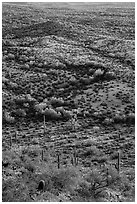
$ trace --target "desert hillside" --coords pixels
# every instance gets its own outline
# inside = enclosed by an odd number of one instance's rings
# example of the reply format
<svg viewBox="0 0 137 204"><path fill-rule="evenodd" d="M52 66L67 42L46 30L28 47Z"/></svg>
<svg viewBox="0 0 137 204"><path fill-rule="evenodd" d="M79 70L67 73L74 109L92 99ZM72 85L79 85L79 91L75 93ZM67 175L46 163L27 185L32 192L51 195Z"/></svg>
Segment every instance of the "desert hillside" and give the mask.
<svg viewBox="0 0 137 204"><path fill-rule="evenodd" d="M2 196L3 202L85 202L127 202L134 201L135 197L135 108L135 3L108 3L72 2L22 3L2 3L2 128Z"/></svg>

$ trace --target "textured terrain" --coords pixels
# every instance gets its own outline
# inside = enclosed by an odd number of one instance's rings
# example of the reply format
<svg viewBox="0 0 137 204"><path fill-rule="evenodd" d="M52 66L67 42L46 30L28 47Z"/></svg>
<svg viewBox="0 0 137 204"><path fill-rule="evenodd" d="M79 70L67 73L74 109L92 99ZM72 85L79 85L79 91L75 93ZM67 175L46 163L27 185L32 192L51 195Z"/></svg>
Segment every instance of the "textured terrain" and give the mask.
<svg viewBox="0 0 137 204"><path fill-rule="evenodd" d="M2 98L3 124L2 130L3 158L3 201L10 201L14 202L19 201L86 201L134 201L135 138L135 128L134 124L135 120L135 12L134 3L58 3L3 3L2 16ZM72 168L68 175L76 172L76 177L86 179L86 183L82 184L79 179L77 184L70 184L71 188L65 187L60 190L59 185L51 187L39 192L37 188L40 179L44 174L44 167L48 173L48 168L42 165L52 165L52 169L57 168L59 172L50 171L53 179L55 183L55 175L58 179L62 167L64 173L68 168ZM115 177L113 185L109 185L100 192L93 191L93 186L92 181L90 189L87 185L90 183L87 177L89 169L94 172L103 171L111 167L110 173L111 179ZM120 151L120 171L119 173L117 165L117 155ZM72 156L76 153L78 159L77 164L73 161ZM77 120L74 124L72 118L77 111ZM43 118L45 112L45 133ZM58 152L62 156L58 162ZM86 186L82 188L84 195L81 193L81 185ZM44 150L45 161L41 155ZM121 184L118 183L116 178L121 179ZM22 198L20 196L20 191L24 192ZM31 167L28 167L28 163L33 163ZM98 175L92 175L95 179Z"/></svg>

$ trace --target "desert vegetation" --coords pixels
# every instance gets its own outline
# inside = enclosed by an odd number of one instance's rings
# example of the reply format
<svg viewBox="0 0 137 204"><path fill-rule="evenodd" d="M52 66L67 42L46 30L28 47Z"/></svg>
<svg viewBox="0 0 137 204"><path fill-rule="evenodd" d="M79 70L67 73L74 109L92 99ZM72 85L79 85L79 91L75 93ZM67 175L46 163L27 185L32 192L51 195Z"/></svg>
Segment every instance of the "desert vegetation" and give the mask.
<svg viewBox="0 0 137 204"><path fill-rule="evenodd" d="M128 202L135 200L135 181L135 101L135 7L134 3L54 3L23 3L3 3L2 8L2 149L2 190L4 202L60 202L85 202Z"/></svg>

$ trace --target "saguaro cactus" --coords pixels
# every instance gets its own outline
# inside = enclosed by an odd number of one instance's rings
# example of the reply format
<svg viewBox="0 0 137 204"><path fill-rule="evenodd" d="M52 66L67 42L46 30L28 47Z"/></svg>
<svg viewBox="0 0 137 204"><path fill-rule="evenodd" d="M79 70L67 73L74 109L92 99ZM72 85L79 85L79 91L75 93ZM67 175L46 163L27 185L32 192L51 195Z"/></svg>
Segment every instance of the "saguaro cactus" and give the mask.
<svg viewBox="0 0 137 204"><path fill-rule="evenodd" d="M118 151L118 160L117 167L119 173L120 171L120 151Z"/></svg>
<svg viewBox="0 0 137 204"><path fill-rule="evenodd" d="M108 179L109 173L108 168L107 166L106 178L107 176L106 180L107 184L107 187L109 182Z"/></svg>
<svg viewBox="0 0 137 204"><path fill-rule="evenodd" d="M42 148L42 155L41 153L42 159L43 161L44 159L44 150Z"/></svg>
<svg viewBox="0 0 137 204"><path fill-rule="evenodd" d="M74 111L71 119L72 126L72 130L75 131L76 131L77 117L77 113L78 112Z"/></svg>
<svg viewBox="0 0 137 204"><path fill-rule="evenodd" d="M61 154L57 153L57 157L58 169L60 168L60 155Z"/></svg>
<svg viewBox="0 0 137 204"><path fill-rule="evenodd" d="M45 114L43 115L44 123L44 136L46 131L45 118Z"/></svg>
<svg viewBox="0 0 137 204"><path fill-rule="evenodd" d="M78 156L77 154L76 164L78 165L79 159L78 161Z"/></svg>
<svg viewBox="0 0 137 204"><path fill-rule="evenodd" d="M10 147L12 147L12 136L10 134Z"/></svg>
<svg viewBox="0 0 137 204"><path fill-rule="evenodd" d="M15 131L15 143L17 143L17 131Z"/></svg>
<svg viewBox="0 0 137 204"><path fill-rule="evenodd" d="M73 160L73 156L72 154L70 158L71 160L71 164L73 165L74 164Z"/></svg>

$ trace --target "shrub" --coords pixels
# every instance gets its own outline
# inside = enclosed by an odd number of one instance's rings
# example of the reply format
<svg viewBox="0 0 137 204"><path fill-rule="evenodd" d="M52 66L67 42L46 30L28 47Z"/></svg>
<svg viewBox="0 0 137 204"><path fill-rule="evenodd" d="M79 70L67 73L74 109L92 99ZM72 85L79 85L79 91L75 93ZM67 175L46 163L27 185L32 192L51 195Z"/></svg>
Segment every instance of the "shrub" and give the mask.
<svg viewBox="0 0 137 204"><path fill-rule="evenodd" d="M15 118L11 116L9 112L5 111L4 114L4 118L3 118L5 122L10 123L11 123L11 124L15 122Z"/></svg>
<svg viewBox="0 0 137 204"><path fill-rule="evenodd" d="M109 118L105 118L103 122L103 124L108 125L110 125L114 122L113 119Z"/></svg>
<svg viewBox="0 0 137 204"><path fill-rule="evenodd" d="M18 84L13 82L9 82L8 86L12 89L17 89L18 88Z"/></svg>
<svg viewBox="0 0 137 204"><path fill-rule="evenodd" d="M54 187L55 188L59 189L60 190L65 190L65 189L69 190L73 188L73 186L75 186L77 182L77 178L78 176L77 172L75 168L70 167L68 168L60 169L55 171L54 174L51 179L52 179Z"/></svg>
<svg viewBox="0 0 137 204"><path fill-rule="evenodd" d="M25 63L27 64L21 65L21 67L22 69L27 70L30 68L29 64Z"/></svg>
<svg viewBox="0 0 137 204"><path fill-rule="evenodd" d="M21 117L25 117L26 115L26 113L24 109L17 109L15 113L17 117L18 116Z"/></svg>
<svg viewBox="0 0 137 204"><path fill-rule="evenodd" d="M60 113L61 113L61 115L63 119L68 119L66 120L71 119L72 115L72 112L70 111L65 110L63 107L59 107L55 109L57 110L56 111Z"/></svg>
<svg viewBox="0 0 137 204"><path fill-rule="evenodd" d="M26 175L26 178L20 178L15 176L11 177L8 179L3 179L2 186L2 198L3 202L27 202L32 201L32 198L30 196L30 192L32 193L34 190L34 185L32 180L31 179L29 185L27 185L28 180L30 179L29 176Z"/></svg>
<svg viewBox="0 0 137 204"><path fill-rule="evenodd" d="M26 102L31 103L36 103L38 101L34 98L29 94L28 94L26 95L25 96Z"/></svg>
<svg viewBox="0 0 137 204"><path fill-rule="evenodd" d="M4 77L2 77L2 82L6 84L8 84L9 81L10 80Z"/></svg>
<svg viewBox="0 0 137 204"><path fill-rule="evenodd" d="M81 198L82 197L87 198L91 197L90 185L92 185L90 183L83 179L84 180L81 180L80 184L79 182L79 186L77 190L77 191Z"/></svg>
<svg viewBox="0 0 137 204"><path fill-rule="evenodd" d="M106 190L109 186L109 188L116 184L119 178L119 175L115 168L109 167L105 167L107 168L103 170L96 168L91 169L93 170L87 170L89 171L85 172L83 179L87 182L86 185L86 189L87 193L90 192L90 196L94 198L98 198L101 197L102 192ZM85 189L85 184L84 187Z"/></svg>
<svg viewBox="0 0 137 204"><path fill-rule="evenodd" d="M101 155L99 156L101 157L97 158L97 162L101 164L103 164L108 161L108 156L106 155Z"/></svg>
<svg viewBox="0 0 137 204"><path fill-rule="evenodd" d="M95 80L96 79L92 76L89 77L90 83L93 83Z"/></svg>
<svg viewBox="0 0 137 204"><path fill-rule="evenodd" d="M98 150L96 146L90 146L89 148L88 146L82 155L86 157L89 156L99 155L100 153L99 148Z"/></svg>
<svg viewBox="0 0 137 204"><path fill-rule="evenodd" d="M35 56L29 56L29 60L35 62Z"/></svg>
<svg viewBox="0 0 137 204"><path fill-rule="evenodd" d="M54 109L48 107L47 103L43 103L42 101L42 103L35 105L34 108L35 110L38 115L45 115L46 119L56 120L60 118L61 116L61 114L56 112Z"/></svg>
<svg viewBox="0 0 137 204"><path fill-rule="evenodd" d="M95 198L97 196L99 188L100 189L102 189L103 190L105 186L106 188L106 182L104 185L104 181L105 181L102 175L101 171L96 168L94 168L94 169L87 172L88 173L84 175L84 180L88 183L87 187L88 185L87 191L90 191L90 196Z"/></svg>
<svg viewBox="0 0 137 204"><path fill-rule="evenodd" d="M105 79L110 80L112 80L116 78L116 76L114 72L110 71L109 71L105 73Z"/></svg>
<svg viewBox="0 0 137 204"><path fill-rule="evenodd" d="M8 54L8 59L12 59L11 60L15 59L15 55L11 53Z"/></svg>
<svg viewBox="0 0 137 204"><path fill-rule="evenodd" d="M64 103L65 102L61 99L52 97L50 101L50 104L54 107L59 107L63 105Z"/></svg>
<svg viewBox="0 0 137 204"><path fill-rule="evenodd" d="M31 66L35 64L35 61L29 61L29 65Z"/></svg>
<svg viewBox="0 0 137 204"><path fill-rule="evenodd" d="M56 111L62 113L62 116L65 111L63 107L58 107L57 106Z"/></svg>
<svg viewBox="0 0 137 204"><path fill-rule="evenodd" d="M22 104L27 102L25 98L25 96L19 96L15 98L14 99L15 103L18 105L24 105Z"/></svg>
<svg viewBox="0 0 137 204"><path fill-rule="evenodd" d="M42 114L44 110L48 107L48 104L45 102L41 102L43 103L36 104L34 107L35 111Z"/></svg>
<svg viewBox="0 0 137 204"><path fill-rule="evenodd" d="M83 84L88 85L92 82L91 81L90 79L85 77L81 77L80 80L80 82Z"/></svg>
<svg viewBox="0 0 137 204"><path fill-rule="evenodd" d="M37 67L38 66L40 68L44 67L43 66L43 63L38 63Z"/></svg>
<svg viewBox="0 0 137 204"><path fill-rule="evenodd" d="M98 113L97 111L92 114L95 118L97 118L99 117L99 111Z"/></svg>
<svg viewBox="0 0 137 204"><path fill-rule="evenodd" d="M30 158L34 158L38 156L40 151L41 150L37 147L36 149L36 147L31 145L31 148L29 148L28 153L27 153Z"/></svg>
<svg viewBox="0 0 137 204"><path fill-rule="evenodd" d="M135 122L135 114L133 113L129 113L127 116L126 121L129 123L134 124Z"/></svg>
<svg viewBox="0 0 137 204"><path fill-rule="evenodd" d="M111 186L116 184L120 178L118 171L113 167L109 166L108 171L108 176L109 174L108 179L108 185Z"/></svg>
<svg viewBox="0 0 137 204"><path fill-rule="evenodd" d="M124 118L123 119L123 115L119 113L116 113L114 117L113 118L115 123L122 123Z"/></svg>
<svg viewBox="0 0 137 204"><path fill-rule="evenodd" d="M100 131L100 127L98 126L94 126L93 128L94 132L99 132Z"/></svg>
<svg viewBox="0 0 137 204"><path fill-rule="evenodd" d="M20 58L20 60L24 61L22 62L27 62L29 58L25 55L21 55Z"/></svg>
<svg viewBox="0 0 137 204"><path fill-rule="evenodd" d="M94 73L93 75L95 78L99 78L103 75L104 71L100 70L102 69L97 69Z"/></svg>
<svg viewBox="0 0 137 204"><path fill-rule="evenodd" d="M50 108L51 109L46 109L44 112L45 116L50 119L54 119L52 120L56 119L55 120L59 118L61 116L59 115L58 115L56 111L54 109Z"/></svg>
<svg viewBox="0 0 137 204"><path fill-rule="evenodd" d="M31 160L27 160L24 165L25 169L26 169L31 172L33 173L36 169L34 164Z"/></svg>
<svg viewBox="0 0 137 204"><path fill-rule="evenodd" d="M133 202L133 201L135 197L135 186L134 182L135 176L135 172L133 172L130 168L131 173L130 171L130 174L132 178L132 182L129 178L129 176L127 172L122 173L120 174L118 179L117 181L117 185L118 189L125 198L124 200L126 199L127 202Z"/></svg>
<svg viewBox="0 0 137 204"><path fill-rule="evenodd" d="M95 71L95 69L91 68L89 70L89 74L93 75Z"/></svg>
<svg viewBox="0 0 137 204"><path fill-rule="evenodd" d="M75 85L77 84L77 80L73 75L69 80L70 84Z"/></svg>
<svg viewBox="0 0 137 204"><path fill-rule="evenodd" d="M90 78L82 78L82 83L86 85L89 85L92 81L92 79Z"/></svg>

